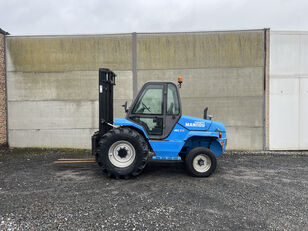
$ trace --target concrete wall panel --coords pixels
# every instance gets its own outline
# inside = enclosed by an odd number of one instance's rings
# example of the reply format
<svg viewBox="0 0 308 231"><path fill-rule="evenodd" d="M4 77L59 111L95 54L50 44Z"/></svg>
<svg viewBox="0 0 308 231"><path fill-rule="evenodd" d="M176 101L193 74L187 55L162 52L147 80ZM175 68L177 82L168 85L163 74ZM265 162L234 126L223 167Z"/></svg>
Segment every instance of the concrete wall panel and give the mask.
<svg viewBox="0 0 308 231"><path fill-rule="evenodd" d="M227 149L230 150L261 150L260 146L261 147L263 147L263 140L264 128L262 127L232 127L228 126L226 127L227 131L228 139Z"/></svg>
<svg viewBox="0 0 308 231"><path fill-rule="evenodd" d="M138 89L140 89L145 82L153 80L169 81L177 83L177 76L183 76L183 84L180 92L182 97L228 97L251 96L262 96L264 93L263 85L264 79L264 71L263 67L253 67L249 68L220 68L198 69L163 70L142 70L138 71Z"/></svg>
<svg viewBox="0 0 308 231"><path fill-rule="evenodd" d="M98 128L98 101L77 101L17 101L9 102L9 119L10 129L80 129L89 128L91 129ZM121 106L125 101L124 99L120 100L114 99L114 113L115 117L124 117L124 110Z"/></svg>
<svg viewBox="0 0 308 231"><path fill-rule="evenodd" d="M208 106L208 114L214 116L214 120L223 122L227 126L255 127L263 127L263 110L261 109L263 105L263 97L225 97L220 98L182 98L183 114L196 117L203 118L203 111L206 106Z"/></svg>
<svg viewBox="0 0 308 231"><path fill-rule="evenodd" d="M98 100L98 70L96 71L84 71L62 72L52 72L50 73L46 72L40 73L42 72L8 72L8 97L10 101L43 100ZM115 71L117 75L116 80L116 86L114 89L114 99L132 99L133 95L132 88L132 71Z"/></svg>
<svg viewBox="0 0 308 231"><path fill-rule="evenodd" d="M132 42L131 35L97 35L95 36L54 36L50 37L46 36L38 37L8 37L7 43L8 53L8 71L27 72L45 72L97 70L101 67L107 67L114 70L131 70L132 66L131 49L132 51Z"/></svg>
<svg viewBox="0 0 308 231"><path fill-rule="evenodd" d="M15 129L9 131L9 136L10 146L15 147L41 147L52 148L56 147L61 148L78 148L87 149L91 148L91 140L90 138L96 130L94 129L53 129L55 130L50 129L46 130L36 129L35 130L31 129L21 130L23 129L13 130Z"/></svg>
<svg viewBox="0 0 308 231"><path fill-rule="evenodd" d="M175 34L137 34L137 45L138 69L167 69L196 68L229 67L239 67L264 66L264 30L257 31L227 32L173 33Z"/></svg>
<svg viewBox="0 0 308 231"><path fill-rule="evenodd" d="M98 128L98 101L18 101L14 102L9 102L9 119L10 129L66 129L73 128L71 129L80 128Z"/></svg>

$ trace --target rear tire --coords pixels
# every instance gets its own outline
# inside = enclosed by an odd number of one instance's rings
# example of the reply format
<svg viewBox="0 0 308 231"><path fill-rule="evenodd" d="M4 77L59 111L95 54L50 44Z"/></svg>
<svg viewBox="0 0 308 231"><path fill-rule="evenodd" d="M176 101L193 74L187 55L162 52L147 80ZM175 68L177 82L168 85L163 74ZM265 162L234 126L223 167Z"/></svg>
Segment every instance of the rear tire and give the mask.
<svg viewBox="0 0 308 231"><path fill-rule="evenodd" d="M99 165L102 169L105 174L110 177L121 178L127 179L133 176L136 176L140 174L147 164L149 152L148 146L143 136L136 131L130 128L115 128L109 131L103 135L99 143L99 148L97 156L97 161Z"/></svg>
<svg viewBox="0 0 308 231"><path fill-rule="evenodd" d="M198 177L207 177L211 175L212 173L216 168L217 163L216 158L214 154L210 149L202 147L198 147L193 149L187 154L187 155L185 159L185 164L188 171L191 175Z"/></svg>

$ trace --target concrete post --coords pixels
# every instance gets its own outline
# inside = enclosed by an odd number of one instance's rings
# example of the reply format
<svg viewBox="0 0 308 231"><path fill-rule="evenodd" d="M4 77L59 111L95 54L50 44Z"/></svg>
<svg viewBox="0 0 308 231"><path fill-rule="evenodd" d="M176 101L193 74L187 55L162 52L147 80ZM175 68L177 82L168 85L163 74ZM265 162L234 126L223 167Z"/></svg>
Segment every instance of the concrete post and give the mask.
<svg viewBox="0 0 308 231"><path fill-rule="evenodd" d="M132 60L133 68L132 66L133 82L133 98L135 98L137 94L137 33L135 32L133 33L132 34Z"/></svg>
<svg viewBox="0 0 308 231"><path fill-rule="evenodd" d="M264 59L264 89L265 93L264 94L265 98L264 103L264 122L265 120L264 127L264 150L269 150L269 86L269 68L270 62L269 64L270 58L270 29L265 27L264 32L264 50L265 54Z"/></svg>

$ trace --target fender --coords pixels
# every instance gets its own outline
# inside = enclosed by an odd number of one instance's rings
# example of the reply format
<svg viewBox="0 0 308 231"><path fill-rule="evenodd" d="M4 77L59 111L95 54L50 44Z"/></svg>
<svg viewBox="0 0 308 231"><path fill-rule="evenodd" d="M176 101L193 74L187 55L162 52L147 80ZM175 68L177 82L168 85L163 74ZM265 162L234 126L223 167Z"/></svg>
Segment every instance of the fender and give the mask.
<svg viewBox="0 0 308 231"><path fill-rule="evenodd" d="M147 134L143 128L143 127L131 121L126 119L127 118L116 118L114 121L114 125L123 126L125 126L134 127L142 131L144 135L147 138L145 139L149 139Z"/></svg>
<svg viewBox="0 0 308 231"><path fill-rule="evenodd" d="M208 148L217 156L221 155L224 152L225 148L225 139L223 138L219 138L219 133L217 132L209 132L205 131L201 132L191 131L186 135L185 142L186 152L188 153L191 149L202 146Z"/></svg>

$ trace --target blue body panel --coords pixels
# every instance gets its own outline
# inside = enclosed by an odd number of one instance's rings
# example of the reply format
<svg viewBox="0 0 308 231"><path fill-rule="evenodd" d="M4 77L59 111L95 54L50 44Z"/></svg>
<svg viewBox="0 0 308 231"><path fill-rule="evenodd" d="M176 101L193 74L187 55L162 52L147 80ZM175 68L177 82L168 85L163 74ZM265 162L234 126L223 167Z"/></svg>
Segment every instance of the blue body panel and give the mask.
<svg viewBox="0 0 308 231"><path fill-rule="evenodd" d="M187 153L193 148L202 146L210 149L217 157L224 152L227 144L226 131L224 124L219 122L191 117L182 115L167 138L160 140L151 140L148 136L143 127L131 121L124 118L120 119L115 119L114 125L134 127L142 131L145 136L148 140L151 147L155 154L153 159L176 160L180 159L179 153ZM219 132L221 132L221 138L219 138Z"/></svg>
<svg viewBox="0 0 308 231"><path fill-rule="evenodd" d="M211 125L212 121L210 120L208 120L197 118L192 117L188 116L182 115L178 122L181 125L190 130L199 131L201 131L208 130Z"/></svg>

